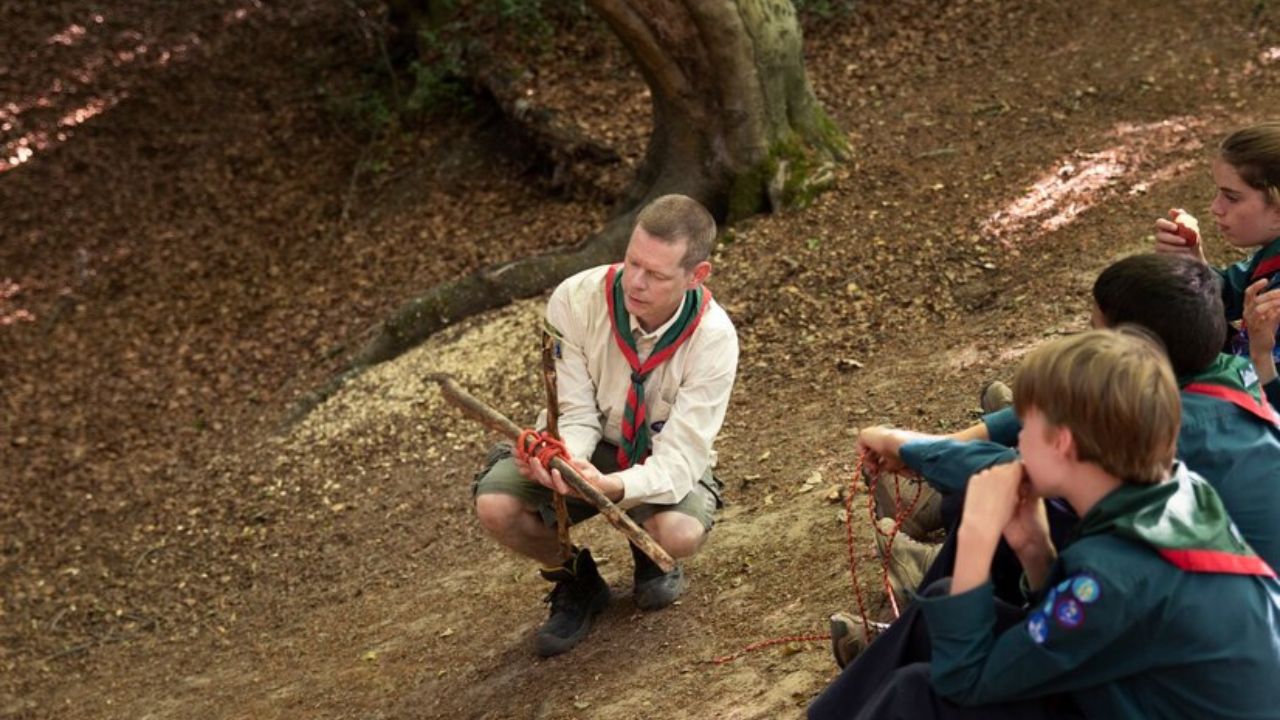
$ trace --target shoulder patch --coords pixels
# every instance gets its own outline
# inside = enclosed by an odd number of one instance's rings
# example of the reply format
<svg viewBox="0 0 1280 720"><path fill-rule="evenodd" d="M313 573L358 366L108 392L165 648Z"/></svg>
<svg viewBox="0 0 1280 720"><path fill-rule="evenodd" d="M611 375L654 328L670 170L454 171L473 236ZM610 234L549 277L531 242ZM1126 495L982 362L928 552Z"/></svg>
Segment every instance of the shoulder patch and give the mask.
<svg viewBox="0 0 1280 720"><path fill-rule="evenodd" d="M1091 575L1085 573L1074 578L1071 589L1073 595L1080 603L1087 604L1091 604L1099 599L1101 588L1099 582Z"/></svg>
<svg viewBox="0 0 1280 720"><path fill-rule="evenodd" d="M1067 629L1076 629L1083 624L1085 617L1084 607L1079 601L1072 597L1061 597L1055 606L1053 616L1057 623Z"/></svg>
<svg viewBox="0 0 1280 720"><path fill-rule="evenodd" d="M1259 378L1253 365L1250 363L1240 368L1239 372L1241 381L1246 389L1252 389L1258 385Z"/></svg>

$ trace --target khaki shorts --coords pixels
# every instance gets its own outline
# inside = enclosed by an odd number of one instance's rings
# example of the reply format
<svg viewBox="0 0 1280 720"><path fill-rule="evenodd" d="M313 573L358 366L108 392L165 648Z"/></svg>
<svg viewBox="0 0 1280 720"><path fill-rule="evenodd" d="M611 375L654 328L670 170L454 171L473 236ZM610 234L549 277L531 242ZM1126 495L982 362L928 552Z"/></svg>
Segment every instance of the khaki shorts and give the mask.
<svg viewBox="0 0 1280 720"><path fill-rule="evenodd" d="M537 509L546 525L554 526L556 522L551 490L520 475L512 457L514 448L508 443L499 443L490 450L485 466L477 475L472 485L473 496L489 493L502 493L516 497L526 505ZM709 467L702 477L678 504L642 504L628 510L627 514L638 524L642 524L659 512L674 511L696 518L707 532L714 526L715 512L723 506L721 484ZM609 442L600 442L592 454L591 461L602 473L608 474L620 469L616 459L617 447ZM571 523L576 524L596 515L598 511L593 505L576 498L568 497L566 504Z"/></svg>

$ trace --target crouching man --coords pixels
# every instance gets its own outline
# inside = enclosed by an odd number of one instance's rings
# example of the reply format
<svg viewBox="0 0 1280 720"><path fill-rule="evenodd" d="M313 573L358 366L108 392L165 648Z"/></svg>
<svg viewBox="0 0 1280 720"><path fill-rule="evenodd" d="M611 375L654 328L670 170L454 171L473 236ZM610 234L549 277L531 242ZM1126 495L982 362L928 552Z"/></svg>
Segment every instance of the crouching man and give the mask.
<svg viewBox="0 0 1280 720"><path fill-rule="evenodd" d="M560 432L573 464L584 480L622 508L674 559L690 557L703 545L721 503L721 485L712 472L716 456L712 446L723 422L737 369L738 341L732 322L703 285L713 269L709 260L716 236L716 221L700 203L682 195L667 195L654 200L639 213L622 264L588 269L563 281L547 302L546 321L555 343ZM596 508L577 497L556 472L498 449L474 485L478 521L501 545L543 564L542 577L555 584L549 596L550 617L536 634L536 650L546 657L574 648L609 601L610 592L587 549L576 549L569 560L560 560L552 492L565 493L571 523L594 516ZM633 546L635 603L643 610L664 608L678 598L686 585L681 567L666 573Z"/></svg>

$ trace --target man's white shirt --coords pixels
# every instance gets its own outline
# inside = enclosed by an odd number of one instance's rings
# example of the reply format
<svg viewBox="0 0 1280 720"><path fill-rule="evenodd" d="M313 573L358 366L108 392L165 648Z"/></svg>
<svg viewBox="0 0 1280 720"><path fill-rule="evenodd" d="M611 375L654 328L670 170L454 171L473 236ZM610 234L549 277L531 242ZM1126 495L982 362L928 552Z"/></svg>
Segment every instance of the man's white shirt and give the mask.
<svg viewBox="0 0 1280 720"><path fill-rule="evenodd" d="M644 463L618 472L624 486L624 497L618 504L625 509L642 503L677 504L715 461L713 442L723 423L735 377L739 351L736 332L727 314L712 298L694 332L667 361L655 368L645 381L646 424L650 432L651 454ZM559 430L573 458L588 458L602 438L616 445L622 442L621 427L632 371L613 336L604 284L607 265L580 272L559 284L547 304L547 321L558 337L557 382L560 409ZM649 334L631 317L631 328L641 363L651 354L653 347L680 314L687 297L669 320Z"/></svg>

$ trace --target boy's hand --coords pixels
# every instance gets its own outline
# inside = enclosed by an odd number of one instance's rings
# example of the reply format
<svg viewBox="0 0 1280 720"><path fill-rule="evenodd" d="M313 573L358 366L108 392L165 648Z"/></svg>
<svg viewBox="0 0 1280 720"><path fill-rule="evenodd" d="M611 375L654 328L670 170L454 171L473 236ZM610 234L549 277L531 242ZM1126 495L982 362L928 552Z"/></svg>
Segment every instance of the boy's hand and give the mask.
<svg viewBox="0 0 1280 720"><path fill-rule="evenodd" d="M1032 589L1039 589L1047 578L1049 568L1056 556L1056 550L1052 541L1044 499L1032 495L1030 484L1025 477L1019 489L1019 500L1012 519L1004 528L1003 537L1017 556Z"/></svg>
<svg viewBox="0 0 1280 720"><path fill-rule="evenodd" d="M910 438L910 434L885 426L864 427L859 433L858 446L860 453L866 452L866 467L871 472L895 472L904 468L899 453L901 447Z"/></svg>
<svg viewBox="0 0 1280 720"><path fill-rule="evenodd" d="M1175 209L1170 211L1170 218L1158 218L1155 223L1156 253L1175 254L1184 255L1207 263L1195 218L1180 210ZM1181 217L1185 220L1181 223L1175 222L1174 217Z"/></svg>
<svg viewBox="0 0 1280 720"><path fill-rule="evenodd" d="M1023 465L1019 460L987 469L972 476L968 483L961 522L957 534L957 554L951 589L951 594L959 594L980 586L989 579L990 565L999 539L1014 517L1020 498L1020 491L1024 477Z"/></svg>
<svg viewBox="0 0 1280 720"><path fill-rule="evenodd" d="M972 476L967 487L961 524L992 532L998 537L1012 520L1021 498L1025 474L1021 460L991 467Z"/></svg>

